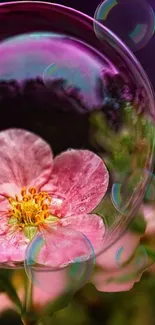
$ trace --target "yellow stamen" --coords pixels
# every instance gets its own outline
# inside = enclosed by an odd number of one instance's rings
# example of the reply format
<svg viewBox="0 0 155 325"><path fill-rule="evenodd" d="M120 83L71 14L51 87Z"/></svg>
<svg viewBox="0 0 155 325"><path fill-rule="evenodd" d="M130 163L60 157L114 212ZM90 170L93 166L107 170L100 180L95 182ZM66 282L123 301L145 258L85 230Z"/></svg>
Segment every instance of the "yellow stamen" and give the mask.
<svg viewBox="0 0 155 325"><path fill-rule="evenodd" d="M31 194L35 194L36 192L36 188L34 187L30 187L29 190L30 195Z"/></svg>
<svg viewBox="0 0 155 325"><path fill-rule="evenodd" d="M8 210L10 218L15 219L14 225L15 224L23 229L23 228L31 226L37 227L41 225L45 222L47 218L51 216L51 198L47 192L37 192L37 189L34 187L30 187L27 192L26 186L25 188L24 186L21 191L21 198L17 195L15 195L15 198L9 198L8 200L11 206L12 207ZM55 222L62 215L58 214L54 217Z"/></svg>
<svg viewBox="0 0 155 325"><path fill-rule="evenodd" d="M24 196L26 195L26 187L23 187L21 191L21 195Z"/></svg>
<svg viewBox="0 0 155 325"><path fill-rule="evenodd" d="M43 204L42 206L42 210L45 210L43 211L48 210L48 205L47 204Z"/></svg>

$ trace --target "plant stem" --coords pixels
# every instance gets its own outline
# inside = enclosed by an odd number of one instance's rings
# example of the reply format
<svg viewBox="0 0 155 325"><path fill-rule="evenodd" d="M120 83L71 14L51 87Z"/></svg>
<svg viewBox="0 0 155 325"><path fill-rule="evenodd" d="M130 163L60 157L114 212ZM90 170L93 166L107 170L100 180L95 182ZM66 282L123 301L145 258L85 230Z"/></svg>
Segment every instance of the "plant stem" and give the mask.
<svg viewBox="0 0 155 325"><path fill-rule="evenodd" d="M33 297L32 299L33 293L33 286L32 282L28 279L28 287L26 292L25 301L25 309L26 313L28 313L32 310L33 306Z"/></svg>
<svg viewBox="0 0 155 325"><path fill-rule="evenodd" d="M38 322L35 316L33 309L33 285L31 281L27 278L27 287L25 287L25 301L24 314L22 316L22 321L24 325L37 325L38 323Z"/></svg>

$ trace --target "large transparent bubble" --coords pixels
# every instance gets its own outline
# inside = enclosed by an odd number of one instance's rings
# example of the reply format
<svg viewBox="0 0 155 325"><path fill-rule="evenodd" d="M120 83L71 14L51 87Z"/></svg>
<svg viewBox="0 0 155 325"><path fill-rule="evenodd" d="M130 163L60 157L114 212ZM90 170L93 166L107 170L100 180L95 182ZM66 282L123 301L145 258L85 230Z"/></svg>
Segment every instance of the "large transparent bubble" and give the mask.
<svg viewBox="0 0 155 325"><path fill-rule="evenodd" d="M90 217L91 234L96 231L96 222L101 222L103 230L98 249L94 249L96 255L103 252L110 246L127 230L130 223L135 216L143 199L153 171L154 153L154 121L155 117L153 92L147 76L138 62L121 41L114 36L107 28L96 22L102 33L102 43L94 33L94 20L79 12L59 5L33 2L8 3L0 6L0 19L1 23L0 36L0 104L1 113L0 124L0 131L10 128L18 128L30 131L41 137L50 145L54 158L65 151L72 153L72 149L77 150L89 151L90 159L87 163L81 157L76 165L77 173L70 173L72 169L71 162L64 170L64 161L62 161L59 171L63 175L56 187L58 193L65 178L65 187L73 194L68 198L66 212L64 218L72 216L70 209L74 211L75 225L79 223L84 213L88 223ZM123 194L123 205L120 206L120 201L114 202L114 184L129 184L133 178L132 187L127 187ZM93 160L94 155L103 161L109 173L109 184L107 179L103 181L103 175L100 169L96 175L95 173L98 167ZM86 245L85 235L94 247L94 245L87 233L84 218L80 228L73 231L79 231L79 237ZM140 176L135 177L135 170L148 170ZM54 209L54 217L59 217ZM26 164L31 165L27 158Z"/></svg>
<svg viewBox="0 0 155 325"><path fill-rule="evenodd" d="M103 24L111 30L134 52L142 48L149 42L152 37L154 33L155 27L155 15L153 10L150 4L145 0L105 0L100 3L95 12L94 18L98 21ZM94 29L98 38L99 38L102 43L102 32L99 27L99 26L94 23Z"/></svg>

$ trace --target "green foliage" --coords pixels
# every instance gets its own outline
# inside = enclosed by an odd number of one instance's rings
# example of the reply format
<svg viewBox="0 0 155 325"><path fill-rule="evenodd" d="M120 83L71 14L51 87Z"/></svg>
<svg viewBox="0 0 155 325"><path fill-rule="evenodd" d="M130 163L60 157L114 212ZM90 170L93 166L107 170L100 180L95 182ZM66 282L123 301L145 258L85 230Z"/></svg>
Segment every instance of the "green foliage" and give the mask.
<svg viewBox="0 0 155 325"><path fill-rule="evenodd" d="M124 105L122 118L123 120L123 125L121 129L116 133L110 126L103 113L101 112L92 113L90 119L90 123L92 127L92 141L94 142L105 150L106 150L106 155L104 155L104 159L107 165L112 172L116 171L123 172L121 171L128 172L134 168L144 168L146 161L154 146L153 140L155 129L153 124L151 120L142 115L138 115L135 109L131 106Z"/></svg>
<svg viewBox="0 0 155 325"><path fill-rule="evenodd" d="M115 220L117 220L118 216L118 212L112 203L112 202L109 196L107 195L106 195L99 205L96 207L92 213L95 213L102 217L104 220L104 221L108 228L112 225L114 224Z"/></svg>
<svg viewBox="0 0 155 325"><path fill-rule="evenodd" d="M46 305L44 309L42 311L41 309L41 313L44 315L47 315L49 317L53 316L54 313L58 311L67 307L67 306L73 298L75 293L75 291L71 290L67 292L61 296L53 302L50 303Z"/></svg>
<svg viewBox="0 0 155 325"><path fill-rule="evenodd" d="M144 216L141 214L139 213L138 212L131 223L130 222L129 229L132 231L136 233L142 234L141 235L145 233L146 225L146 221L144 220Z"/></svg>

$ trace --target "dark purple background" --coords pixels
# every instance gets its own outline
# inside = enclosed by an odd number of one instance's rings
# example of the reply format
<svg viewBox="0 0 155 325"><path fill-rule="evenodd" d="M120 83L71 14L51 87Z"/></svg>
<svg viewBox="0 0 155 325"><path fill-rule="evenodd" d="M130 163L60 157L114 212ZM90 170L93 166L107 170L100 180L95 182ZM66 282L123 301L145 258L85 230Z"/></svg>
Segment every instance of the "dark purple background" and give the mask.
<svg viewBox="0 0 155 325"><path fill-rule="evenodd" d="M138 59L141 63L149 77L153 85L153 86L155 90L155 35L154 35L147 45L142 49L136 52L135 54ZM55 2L61 4L71 7L72 7L87 14L91 16L94 16L95 11L97 7L101 2L100 0L56 0L50 2ZM151 5L155 13L155 0L147 0L147 2Z"/></svg>

